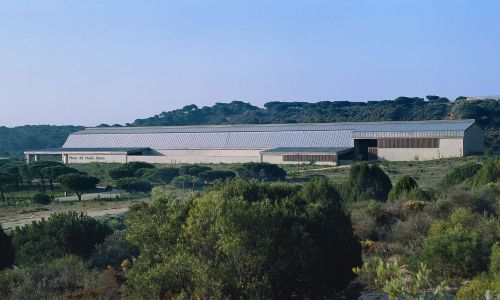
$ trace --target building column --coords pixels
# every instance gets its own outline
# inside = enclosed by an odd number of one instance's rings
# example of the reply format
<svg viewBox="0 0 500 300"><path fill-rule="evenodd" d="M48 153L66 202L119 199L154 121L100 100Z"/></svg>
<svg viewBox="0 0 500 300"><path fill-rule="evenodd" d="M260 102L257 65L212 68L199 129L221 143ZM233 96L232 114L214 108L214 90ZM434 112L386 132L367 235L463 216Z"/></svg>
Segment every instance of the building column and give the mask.
<svg viewBox="0 0 500 300"><path fill-rule="evenodd" d="M38 154L35 154L34 157L34 161L37 162L38 160Z"/></svg>

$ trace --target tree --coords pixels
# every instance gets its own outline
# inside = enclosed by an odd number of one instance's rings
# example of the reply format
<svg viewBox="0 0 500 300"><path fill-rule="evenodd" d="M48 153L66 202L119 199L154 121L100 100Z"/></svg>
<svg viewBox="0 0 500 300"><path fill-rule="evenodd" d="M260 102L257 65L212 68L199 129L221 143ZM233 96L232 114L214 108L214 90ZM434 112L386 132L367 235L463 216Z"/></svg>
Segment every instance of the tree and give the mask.
<svg viewBox="0 0 500 300"><path fill-rule="evenodd" d="M232 171L228 170L207 170L209 171L205 171L198 174L198 177L202 180L207 183L211 183L218 180L223 180L230 179L236 177L236 173Z"/></svg>
<svg viewBox="0 0 500 300"><path fill-rule="evenodd" d="M248 180L257 179L257 180L270 181L284 180L286 176L286 171L278 166L273 164L267 163L262 163L248 162L250 163L245 163L240 167L237 170L238 175L244 179Z"/></svg>
<svg viewBox="0 0 500 300"><path fill-rule="evenodd" d="M39 179L42 186L42 191L45 192L45 179L46 179L42 171L45 168L55 166L61 166L62 164L58 162L50 161L35 161L37 162L30 163L28 166L30 175L32 179Z"/></svg>
<svg viewBox="0 0 500 300"><path fill-rule="evenodd" d="M109 175L112 179L117 180L124 178L129 178L134 177L135 174L135 170L124 167L118 167L118 168L110 170L109 173Z"/></svg>
<svg viewBox="0 0 500 300"><path fill-rule="evenodd" d="M3 202L4 200L5 202L4 189L5 187L12 184L15 184L17 180L16 177L13 176L9 174L4 173L0 173L0 196Z"/></svg>
<svg viewBox="0 0 500 300"><path fill-rule="evenodd" d="M13 248L10 236L6 234L1 225L0 226L0 271L4 269L13 265L14 264L15 256L14 248Z"/></svg>
<svg viewBox="0 0 500 300"><path fill-rule="evenodd" d="M84 193L93 191L95 189L96 185L99 181L97 178L77 173L73 173L69 174L63 175L57 178L60 183L62 188L62 189L71 192L75 193L77 196L79 201L81 201L81 197Z"/></svg>
<svg viewBox="0 0 500 300"><path fill-rule="evenodd" d="M389 200L393 201L398 199L401 197L410 195L410 194L414 189L418 188L418 184L417 183L411 176L406 175L402 177L390 191L388 195L388 200Z"/></svg>
<svg viewBox="0 0 500 300"><path fill-rule="evenodd" d="M351 166L349 176L347 182L343 185L341 190L344 200L351 201L373 200L382 201L386 201L389 193L392 188L391 182L389 178L381 168L375 164L371 165L366 163L362 163Z"/></svg>
<svg viewBox="0 0 500 300"><path fill-rule="evenodd" d="M139 192L147 192L151 191L152 187L152 185L148 182L143 180L132 178L124 178L119 180L118 179L117 186L118 188L123 189L127 191L132 193Z"/></svg>
<svg viewBox="0 0 500 300"><path fill-rule="evenodd" d="M163 168L159 168L155 170L154 171L151 175L147 177L147 180L152 182L164 184L169 184L175 177L179 176L179 171L177 168L165 167Z"/></svg>
<svg viewBox="0 0 500 300"><path fill-rule="evenodd" d="M44 177L45 178L49 179L49 183L52 190L54 190L54 186L53 183L59 176L72 173L79 173L79 171L75 169L62 165L58 165L56 166L52 166L41 169L41 172Z"/></svg>
<svg viewBox="0 0 500 300"><path fill-rule="evenodd" d="M180 166L179 171L180 175L186 175L197 176L201 173L203 172L212 170L213 169L207 166L191 165L185 165L181 167Z"/></svg>
<svg viewBox="0 0 500 300"><path fill-rule="evenodd" d="M44 193L36 193L33 198L33 202L38 204L45 205L50 204L51 200L51 197L48 195Z"/></svg>
<svg viewBox="0 0 500 300"><path fill-rule="evenodd" d="M344 288L355 276L351 268L361 265L361 247L353 233L350 219L343 210L340 198L333 185L325 180L319 180L308 184L302 188L285 184L273 185L258 182L230 181L219 183L212 189L187 200L175 198L167 192L159 189L155 190L152 201L132 208L126 218L127 238L140 248L141 255L137 258L128 274L128 286L134 298L160 298L182 296L189 298L267 298L284 299L292 297L307 298L321 298Z"/></svg>
<svg viewBox="0 0 500 300"><path fill-rule="evenodd" d="M88 257L94 249L95 245L103 242L106 236L111 235L111 229L106 225L86 215L73 212L57 213L53 214L47 219L43 219L21 227L16 227L12 233L12 241L16 254L16 262L21 265L30 265L35 263L47 261L67 255L77 255L83 257Z"/></svg>

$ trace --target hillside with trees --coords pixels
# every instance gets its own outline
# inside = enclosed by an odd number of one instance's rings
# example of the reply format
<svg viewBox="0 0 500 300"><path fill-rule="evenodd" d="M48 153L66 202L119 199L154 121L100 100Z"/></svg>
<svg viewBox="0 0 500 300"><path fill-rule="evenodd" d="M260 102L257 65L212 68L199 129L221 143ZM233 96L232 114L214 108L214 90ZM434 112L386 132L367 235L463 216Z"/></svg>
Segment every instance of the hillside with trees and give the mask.
<svg viewBox="0 0 500 300"><path fill-rule="evenodd" d="M500 101L493 99L468 99L464 97L460 97L453 101L443 97L435 96L427 96L426 98L412 97L399 97L394 100L388 100L361 102L339 101L323 101L314 103L304 102L268 102L261 108L242 101L233 101L229 103L217 103L212 106L199 107L193 104L174 110L143 119L138 119L125 126L165 126L235 124L307 123L375 121L405 121L439 119L476 119L478 123L486 132L486 146L488 150L496 153L500 152ZM81 126L66 126L29 125L11 128L0 127L0 156L19 156L26 150L60 147L70 133L83 129ZM107 127L111 125L101 124L100 127Z"/></svg>

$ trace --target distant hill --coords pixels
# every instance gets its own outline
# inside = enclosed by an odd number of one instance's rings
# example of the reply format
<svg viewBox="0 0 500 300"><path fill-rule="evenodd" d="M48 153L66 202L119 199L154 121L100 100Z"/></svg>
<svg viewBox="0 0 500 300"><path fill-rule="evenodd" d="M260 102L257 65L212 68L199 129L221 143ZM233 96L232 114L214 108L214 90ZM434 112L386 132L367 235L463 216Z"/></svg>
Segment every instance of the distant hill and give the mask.
<svg viewBox="0 0 500 300"><path fill-rule="evenodd" d="M148 118L135 120L125 126L161 126L219 124L259 124L282 123L310 123L360 121L393 121L443 119L476 119L478 123L486 132L486 144L488 148L496 153L500 153L500 100L485 97L473 98L460 97L453 101L437 96L427 96L426 98L410 97L400 97L394 100L371 101L365 102L333 101L323 101L315 103L303 102L268 102L262 108L240 101L235 101L228 103L218 103L212 106L198 107L194 105L188 105L180 109L164 112ZM62 145L69 134L82 129L82 126L42 126L23 126L12 128L0 127L0 156L19 156L25 150L58 147ZM104 123L99 126L109 126Z"/></svg>
<svg viewBox="0 0 500 300"><path fill-rule="evenodd" d="M85 127L79 126L62 126L40 125L24 125L26 126L13 127L15 128L0 127L0 156L21 156L24 150L28 150L49 148L60 147L64 142L70 133L83 129Z"/></svg>

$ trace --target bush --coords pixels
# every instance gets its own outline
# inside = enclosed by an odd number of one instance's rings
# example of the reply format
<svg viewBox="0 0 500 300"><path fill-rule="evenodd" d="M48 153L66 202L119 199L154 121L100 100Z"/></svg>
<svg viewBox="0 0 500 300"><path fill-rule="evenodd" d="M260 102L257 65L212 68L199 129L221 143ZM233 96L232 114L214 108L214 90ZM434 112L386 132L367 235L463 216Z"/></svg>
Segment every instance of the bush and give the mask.
<svg viewBox="0 0 500 300"><path fill-rule="evenodd" d="M388 195L388 200L393 201L401 198L402 197L407 197L414 189L418 187L418 186L417 182L410 176L406 175L402 177L390 191Z"/></svg>
<svg viewBox="0 0 500 300"><path fill-rule="evenodd" d="M389 192L392 188L391 181L381 168L376 165L370 165L366 163L361 163L353 166L352 165L347 182L341 188L343 199L349 201L365 201L369 200L386 201L388 197Z"/></svg>
<svg viewBox="0 0 500 300"><path fill-rule="evenodd" d="M439 276L443 278L469 278L479 273L487 270L492 246L498 239L498 227L500 226L497 218L487 218L462 208L454 211L447 220L438 221L432 224L427 237L422 240L422 248L421 259L429 265L433 265Z"/></svg>
<svg viewBox="0 0 500 300"><path fill-rule="evenodd" d="M169 184L175 177L179 176L179 170L176 168L167 167L163 168L155 169L147 178L147 180L156 183L165 184Z"/></svg>
<svg viewBox="0 0 500 300"><path fill-rule="evenodd" d="M113 169L109 171L109 175L112 179L117 180L124 178L127 178L134 177L136 171L125 167L118 167L120 168Z"/></svg>
<svg viewBox="0 0 500 300"><path fill-rule="evenodd" d="M203 172L212 170L213 169L207 166L191 165L185 165L179 168L180 175L185 175L198 176L199 174Z"/></svg>
<svg viewBox="0 0 500 300"><path fill-rule="evenodd" d="M145 162L130 162L125 164L125 167L131 170L138 171L136 170L143 169L155 169L155 166L149 163Z"/></svg>
<svg viewBox="0 0 500 300"><path fill-rule="evenodd" d="M480 187L492 182L496 182L500 177L500 158L492 158L487 160L481 168L476 174L473 178L473 187Z"/></svg>
<svg viewBox="0 0 500 300"><path fill-rule="evenodd" d="M142 192L147 192L151 191L152 187L152 185L148 182L143 180L132 178L125 178L118 180L117 185L118 188L123 189L131 193Z"/></svg>
<svg viewBox="0 0 500 300"><path fill-rule="evenodd" d="M33 199L34 203L40 204L42 205L46 205L51 203L51 197L48 195L44 193L38 193L34 195Z"/></svg>
<svg viewBox="0 0 500 300"><path fill-rule="evenodd" d="M448 187L461 183L467 180L471 180L477 172L481 169L482 165L474 162L469 162L465 164L456 168L451 172L447 174L442 183L443 186Z"/></svg>
<svg viewBox="0 0 500 300"><path fill-rule="evenodd" d="M137 247L136 247L126 240L125 232L117 231L110 235L100 244L96 245L95 250L92 255L89 259L89 265L96 268L103 269L107 267L107 266L111 266L115 268L119 268L122 262L126 259L130 260L134 257L138 256L138 251Z"/></svg>
<svg viewBox="0 0 500 300"><path fill-rule="evenodd" d="M0 272L0 295L4 299L61 299L66 298L68 294L91 284L99 274L88 270L79 258L72 256L67 256L52 261L27 267L23 267Z"/></svg>
<svg viewBox="0 0 500 300"><path fill-rule="evenodd" d="M246 180L251 180L253 179L267 181L273 181L284 180L286 176L286 171L278 166L273 164L267 163L261 163L249 162L251 163L246 163L237 169L237 172L240 177Z"/></svg>
<svg viewBox="0 0 500 300"><path fill-rule="evenodd" d="M14 264L15 254L13 246L12 247L11 237L5 233L0 223L0 270L2 270L11 266Z"/></svg>
<svg viewBox="0 0 500 300"><path fill-rule="evenodd" d="M141 256L137 258L128 274L127 284L133 298L157 298L161 295L182 296L189 298L237 298L256 299L269 298L282 299L294 297L305 298L323 298L331 295L332 291L344 289L353 278L352 268L361 265L361 247L353 233L350 219L343 211L340 198L333 185L326 181L316 181L306 185L301 189L291 188L287 185L273 185L251 182L226 181L201 195L187 201L168 197L154 198L150 203L132 208L127 217L127 238L140 247ZM273 195L245 201L246 195Z"/></svg>
<svg viewBox="0 0 500 300"><path fill-rule="evenodd" d="M190 189L195 188L193 189L201 188L203 185L202 181L197 177L189 175L182 175L173 179L170 184L177 188L182 189Z"/></svg>
<svg viewBox="0 0 500 300"><path fill-rule="evenodd" d="M482 299L497 299L500 295L500 274L493 275L482 273L460 288L457 292L455 299L459 300ZM492 297L486 298L487 293Z"/></svg>
<svg viewBox="0 0 500 300"><path fill-rule="evenodd" d="M12 232L12 241L16 254L16 264L25 265L46 261L66 255L77 255L83 257L88 257L92 252L96 244L100 243L111 233L111 229L104 224L88 216L74 212L58 213L53 214L47 219L43 219L21 227L16 227Z"/></svg>
<svg viewBox="0 0 500 300"><path fill-rule="evenodd" d="M236 173L232 171L226 170L208 170L210 171L205 171L198 174L198 177L202 180L207 183L209 183L213 182L217 180L224 180L236 177Z"/></svg>

